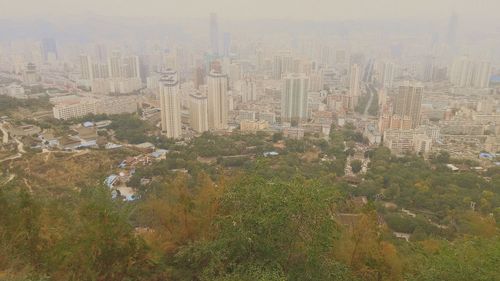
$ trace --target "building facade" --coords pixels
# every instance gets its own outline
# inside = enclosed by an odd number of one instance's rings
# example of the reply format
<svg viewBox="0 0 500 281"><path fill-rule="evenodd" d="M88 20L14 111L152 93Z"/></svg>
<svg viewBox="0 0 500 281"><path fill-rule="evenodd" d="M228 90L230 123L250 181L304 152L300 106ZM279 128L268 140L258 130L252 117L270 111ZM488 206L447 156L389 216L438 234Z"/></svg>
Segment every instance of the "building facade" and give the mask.
<svg viewBox="0 0 500 281"><path fill-rule="evenodd" d="M160 108L161 110L161 125L163 133L169 138L178 138L182 135L180 101L180 88L177 74L178 73L172 70L168 70L163 73L159 81Z"/></svg>
<svg viewBox="0 0 500 281"><path fill-rule="evenodd" d="M281 104L281 118L282 122L288 122L295 121L299 122L307 119L307 115L308 97L307 95L309 87L309 81L308 77L304 74L287 74L283 79L282 83Z"/></svg>
<svg viewBox="0 0 500 281"><path fill-rule="evenodd" d="M207 97L201 95L197 93L194 93L189 96L190 103L189 101L190 124L191 128L196 132L201 133L209 130L208 123L208 116Z"/></svg>
<svg viewBox="0 0 500 281"><path fill-rule="evenodd" d="M228 80L227 76L219 72L211 71L207 78L207 84L208 88L207 93L208 115L208 125L210 130L220 130L227 129L228 123Z"/></svg>
<svg viewBox="0 0 500 281"><path fill-rule="evenodd" d="M421 114L421 107L423 95L423 86L418 83L414 83L406 82L399 86L398 92L394 98L393 107L393 113L403 119L408 116L411 120L411 129L416 128L420 124Z"/></svg>

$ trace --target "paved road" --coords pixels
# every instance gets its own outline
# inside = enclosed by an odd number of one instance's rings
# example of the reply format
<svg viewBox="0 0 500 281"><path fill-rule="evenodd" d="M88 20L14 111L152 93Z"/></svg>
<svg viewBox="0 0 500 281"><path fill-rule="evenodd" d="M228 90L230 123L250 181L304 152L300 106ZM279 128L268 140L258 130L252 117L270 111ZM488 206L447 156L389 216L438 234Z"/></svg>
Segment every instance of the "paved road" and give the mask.
<svg viewBox="0 0 500 281"><path fill-rule="evenodd" d="M368 101L364 111L364 118L368 118L368 111L373 101L374 96L376 93L376 89L371 85L367 85L366 88L367 88L367 92L370 94L370 98L369 101Z"/></svg>
<svg viewBox="0 0 500 281"><path fill-rule="evenodd" d="M4 144L8 143L8 132L4 129L3 125L5 124L1 123L0 124L0 129L2 132L3 136L2 140L3 138L3 142Z"/></svg>

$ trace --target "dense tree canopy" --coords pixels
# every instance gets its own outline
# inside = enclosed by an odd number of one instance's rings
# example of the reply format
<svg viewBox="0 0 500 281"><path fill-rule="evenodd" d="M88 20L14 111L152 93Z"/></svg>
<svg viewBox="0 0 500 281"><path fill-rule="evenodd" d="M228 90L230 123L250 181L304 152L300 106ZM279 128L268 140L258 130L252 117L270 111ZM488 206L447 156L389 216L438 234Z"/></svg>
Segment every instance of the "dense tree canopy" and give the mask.
<svg viewBox="0 0 500 281"><path fill-rule="evenodd" d="M0 280L218 280L222 281L245 280L496 280L499 261L498 221L500 217L499 170L494 168L482 173L467 171L454 174L445 167L446 162L453 161L444 153L438 154L429 161L415 155L396 157L386 148L373 148L364 155L371 160L366 174L357 173L355 181L343 175L349 152L364 141L350 124L341 129L333 128L328 141L310 135L301 140L286 140L266 134L250 135L238 132L226 137L207 133L185 145L160 140L170 150L165 159L137 168L129 183L139 191L140 199L133 202L112 199L109 188L98 185L110 165L115 167L120 161L103 160L90 154L78 159L90 161L96 170L88 170L96 179L80 170L77 179L61 181L69 185L66 190L52 182L43 178L44 174L58 175L46 165L53 165L69 177L71 156L53 154L54 160L33 157L18 165L2 166L0 170ZM118 132L130 123L143 124L134 116L120 116L114 128ZM124 151L106 152L98 150L106 158L117 159L136 154ZM279 155L263 156L264 151L276 151ZM408 237L408 241L396 238L394 233ZM140 184L143 178L151 179L149 185ZM15 179L7 180L10 172L17 173Z"/></svg>

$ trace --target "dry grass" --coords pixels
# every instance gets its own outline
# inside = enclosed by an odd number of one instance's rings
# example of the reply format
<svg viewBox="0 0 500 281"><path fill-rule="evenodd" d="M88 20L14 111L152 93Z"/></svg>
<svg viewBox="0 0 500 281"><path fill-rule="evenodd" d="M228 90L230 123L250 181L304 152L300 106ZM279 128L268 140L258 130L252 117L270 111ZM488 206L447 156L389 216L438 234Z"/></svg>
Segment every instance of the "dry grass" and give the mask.
<svg viewBox="0 0 500 281"><path fill-rule="evenodd" d="M41 153L24 158L15 162L14 166L20 173L28 186L35 192L46 192L56 194L68 190L72 190L87 186L91 186L101 184L106 176L116 171L118 163L127 156L137 154L137 152L128 150L114 151L91 150L87 152L71 153L51 152L53 153Z"/></svg>

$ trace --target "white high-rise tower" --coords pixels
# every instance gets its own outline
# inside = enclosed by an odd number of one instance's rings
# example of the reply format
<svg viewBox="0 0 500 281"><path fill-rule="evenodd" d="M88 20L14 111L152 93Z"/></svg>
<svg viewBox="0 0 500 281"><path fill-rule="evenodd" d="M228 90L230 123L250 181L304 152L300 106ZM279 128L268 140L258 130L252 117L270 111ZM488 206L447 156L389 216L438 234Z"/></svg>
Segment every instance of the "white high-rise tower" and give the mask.
<svg viewBox="0 0 500 281"><path fill-rule="evenodd" d="M139 57L137 56L129 56L131 57L126 57L123 59L122 74L125 78L140 78L140 68Z"/></svg>
<svg viewBox="0 0 500 281"><path fill-rule="evenodd" d="M473 87L482 89L483 88L488 88L491 76L492 67L490 62L486 61L480 61L482 62L477 62L474 68L474 75L472 83Z"/></svg>
<svg viewBox="0 0 500 281"><path fill-rule="evenodd" d="M201 133L202 132L208 131L208 116L207 97L203 96L198 93L194 93L189 95L189 102L190 124L191 128L197 132Z"/></svg>
<svg viewBox="0 0 500 281"><path fill-rule="evenodd" d="M227 129L228 121L228 100L227 96L228 86L228 80L227 75L221 74L220 72L212 71L207 78L208 93L207 97L208 109L208 125L210 130L216 130Z"/></svg>
<svg viewBox="0 0 500 281"><path fill-rule="evenodd" d="M254 80L250 78L246 78L243 83L242 88L242 101L244 102L253 101L257 100L256 88L256 84Z"/></svg>
<svg viewBox="0 0 500 281"><path fill-rule="evenodd" d="M80 58L81 78L88 81L92 81L94 77L93 74L93 69L92 60L90 56L86 55L81 55Z"/></svg>
<svg viewBox="0 0 500 281"><path fill-rule="evenodd" d="M395 67L394 63L390 62L385 62L384 65L383 70L383 74L382 81L383 87L387 88L391 88L393 87L395 72Z"/></svg>
<svg viewBox="0 0 500 281"><path fill-rule="evenodd" d="M450 81L454 86L459 87L467 88L471 86L473 75L473 62L466 56L462 56L462 57L455 59L452 65L451 70L449 75Z"/></svg>
<svg viewBox="0 0 500 281"><path fill-rule="evenodd" d="M360 93L360 69L358 65L354 63L351 67L350 71L349 88L349 109L352 110L356 107L359 99Z"/></svg>
<svg viewBox="0 0 500 281"><path fill-rule="evenodd" d="M163 73L159 81L159 90L161 109L161 122L162 130L167 137L172 138L178 138L182 135L180 102L180 91L177 72L172 70L168 70Z"/></svg>
<svg viewBox="0 0 500 281"><path fill-rule="evenodd" d="M307 114L308 112L307 107L308 103L308 99L307 95L309 86L309 81L308 77L304 74L287 74L283 79L282 83L281 106L281 119L286 122L293 121L302 121L307 119Z"/></svg>

